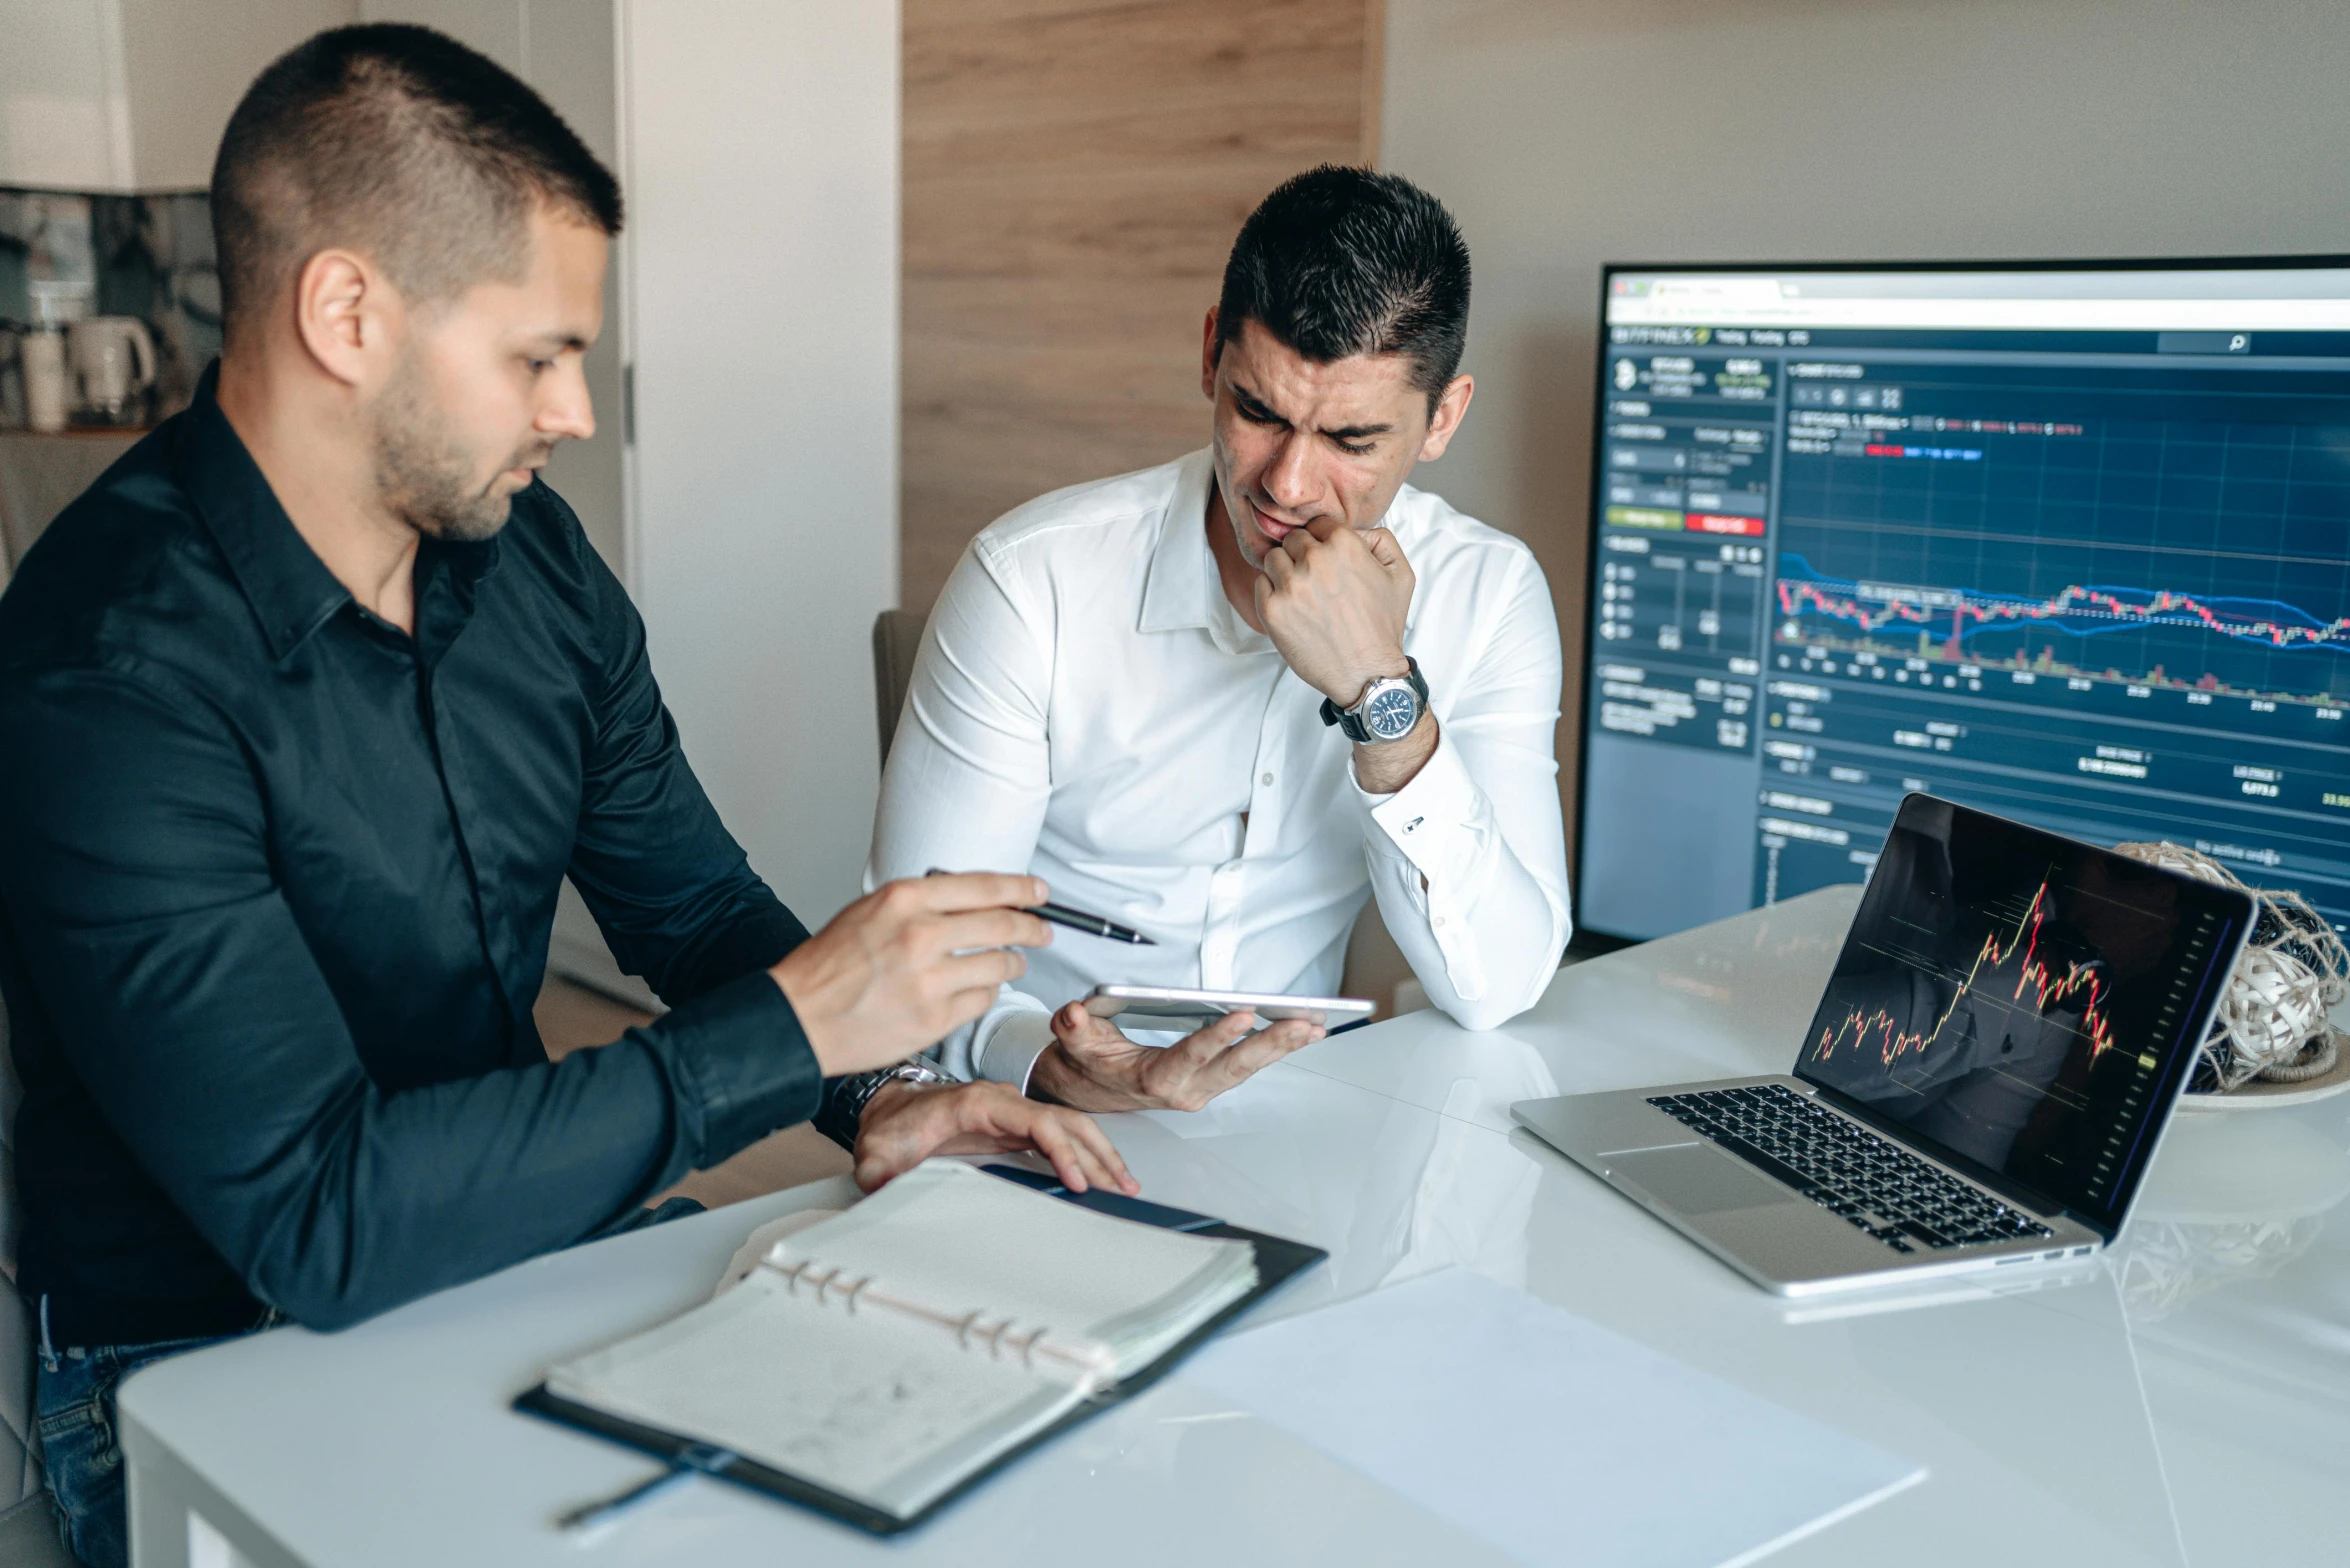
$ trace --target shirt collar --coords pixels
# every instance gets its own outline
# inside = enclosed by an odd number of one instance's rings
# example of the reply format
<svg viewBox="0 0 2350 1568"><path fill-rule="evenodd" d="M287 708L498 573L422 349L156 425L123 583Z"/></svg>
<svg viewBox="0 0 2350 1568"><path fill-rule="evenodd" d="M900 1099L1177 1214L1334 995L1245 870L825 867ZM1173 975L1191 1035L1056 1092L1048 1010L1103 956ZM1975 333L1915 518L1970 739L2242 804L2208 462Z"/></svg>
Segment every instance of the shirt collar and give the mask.
<svg viewBox="0 0 2350 1568"><path fill-rule="evenodd" d="M1256 652L1271 647L1269 640L1246 625L1226 597L1206 533L1206 513L1213 476L1211 453L1203 448L1177 463L1175 481L1148 569L1137 627L1143 633L1204 629L1225 653Z"/></svg>
<svg viewBox="0 0 2350 1568"><path fill-rule="evenodd" d="M217 400L217 361L202 376L177 436L176 459L180 483L214 538L257 619L274 660L282 661L353 598L303 539ZM454 624L436 624L428 640L443 647L470 615L475 587L496 562L496 539L470 545L427 539L422 542L416 578L419 632L424 634L429 604L443 581L454 602Z"/></svg>

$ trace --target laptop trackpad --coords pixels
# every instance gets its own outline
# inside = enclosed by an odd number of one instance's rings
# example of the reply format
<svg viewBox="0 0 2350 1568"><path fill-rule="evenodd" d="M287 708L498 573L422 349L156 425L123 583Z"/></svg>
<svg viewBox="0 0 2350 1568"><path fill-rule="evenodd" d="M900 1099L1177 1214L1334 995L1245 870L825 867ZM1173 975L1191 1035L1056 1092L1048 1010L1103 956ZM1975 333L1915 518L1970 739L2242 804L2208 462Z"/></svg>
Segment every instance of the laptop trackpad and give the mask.
<svg viewBox="0 0 2350 1568"><path fill-rule="evenodd" d="M1705 1144L1630 1152L1606 1158L1612 1177L1641 1190L1661 1205L1682 1214L1696 1216L1781 1203L1801 1203L1805 1201L1729 1156Z"/></svg>

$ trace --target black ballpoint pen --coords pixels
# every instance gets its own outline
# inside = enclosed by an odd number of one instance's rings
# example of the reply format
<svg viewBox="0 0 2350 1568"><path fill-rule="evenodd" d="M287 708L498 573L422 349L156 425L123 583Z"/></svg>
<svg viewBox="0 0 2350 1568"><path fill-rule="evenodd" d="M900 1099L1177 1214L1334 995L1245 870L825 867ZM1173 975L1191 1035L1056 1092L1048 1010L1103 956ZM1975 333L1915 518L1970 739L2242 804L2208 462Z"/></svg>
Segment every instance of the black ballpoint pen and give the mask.
<svg viewBox="0 0 2350 1568"><path fill-rule="evenodd" d="M1038 906L1019 906L1023 911L1050 922L1084 933L1133 945L1157 945L1155 939L1098 915L1067 906L1049 902ZM933 876L953 874L939 868L932 868L925 874Z"/></svg>
<svg viewBox="0 0 2350 1568"><path fill-rule="evenodd" d="M1037 906L1024 906L1024 911L1050 922L1089 934L1134 945L1157 945L1153 938L1097 915L1050 902Z"/></svg>

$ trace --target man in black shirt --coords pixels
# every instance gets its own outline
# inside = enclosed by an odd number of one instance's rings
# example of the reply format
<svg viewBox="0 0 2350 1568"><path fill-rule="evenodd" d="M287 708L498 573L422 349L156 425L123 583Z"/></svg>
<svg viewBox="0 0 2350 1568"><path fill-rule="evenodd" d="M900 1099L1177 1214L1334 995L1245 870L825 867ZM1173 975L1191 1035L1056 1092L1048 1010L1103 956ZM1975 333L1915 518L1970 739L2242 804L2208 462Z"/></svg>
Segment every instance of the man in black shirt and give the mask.
<svg viewBox="0 0 2350 1568"><path fill-rule="evenodd" d="M497 66L424 29L364 26L320 35L263 72L228 126L214 175L226 349L189 410L144 440L66 512L28 556L0 607L0 967L25 1094L17 1130L24 1283L41 1311L40 1404L51 1482L85 1561L121 1560L123 1495L111 1427L114 1382L155 1355L285 1318L332 1330L433 1290L641 1221L652 1194L783 1126L812 1118L855 1150L868 1188L934 1152L1037 1146L1072 1184L1134 1185L1091 1120L998 1086L925 1084L890 1067L981 1012L1049 929L1018 909L1047 896L1031 877L951 876L885 886L811 937L751 871L691 774L648 667L640 619L538 470L557 442L593 431L579 357L596 335L618 187L549 108ZM646 977L674 1010L612 1045L549 1063L532 1023L560 880L572 877L623 966Z"/></svg>

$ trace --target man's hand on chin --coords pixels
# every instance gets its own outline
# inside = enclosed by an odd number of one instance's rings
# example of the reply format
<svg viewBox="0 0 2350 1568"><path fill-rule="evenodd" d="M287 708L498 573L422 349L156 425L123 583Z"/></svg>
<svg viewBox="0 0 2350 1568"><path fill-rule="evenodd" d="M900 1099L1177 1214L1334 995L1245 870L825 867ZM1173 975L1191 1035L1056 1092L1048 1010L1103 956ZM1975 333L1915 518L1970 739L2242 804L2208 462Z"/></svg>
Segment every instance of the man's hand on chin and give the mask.
<svg viewBox="0 0 2350 1568"><path fill-rule="evenodd" d="M1393 534L1382 528L1356 530L1335 519L1320 519L1283 537L1280 547L1268 553L1254 591L1258 618L1291 670L1341 708L1352 708L1373 681L1406 674L1403 634L1416 578ZM1374 795L1392 794L1414 778L1437 748L1438 728L1433 715L1424 713L1412 733L1391 744L1355 747L1355 773L1361 788Z"/></svg>
<svg viewBox="0 0 2350 1568"><path fill-rule="evenodd" d="M1319 519L1284 536L1280 546L1267 553L1253 591L1259 620L1292 672L1343 708L1353 705L1373 680L1405 673L1404 632L1416 576L1392 534L1382 528L1355 530L1338 519Z"/></svg>
<svg viewBox="0 0 2350 1568"><path fill-rule="evenodd" d="M1107 1020L1092 1015L1081 1002L1072 1002L1054 1015L1051 1026L1057 1042L1038 1058L1030 1082L1030 1092L1078 1109L1101 1112L1153 1109L1196 1110L1258 1071L1327 1033L1321 1027L1298 1020L1282 1021L1252 1035L1253 1014L1232 1013L1167 1048L1149 1046L1133 1041Z"/></svg>
<svg viewBox="0 0 2350 1568"><path fill-rule="evenodd" d="M1033 1149L1049 1159L1060 1181L1074 1192L1099 1187L1132 1195L1141 1190L1107 1136L1088 1115L1029 1099L1007 1085L985 1082L945 1085L890 1082L875 1093L863 1111L854 1156L854 1180L869 1193L933 1155L988 1153Z"/></svg>

